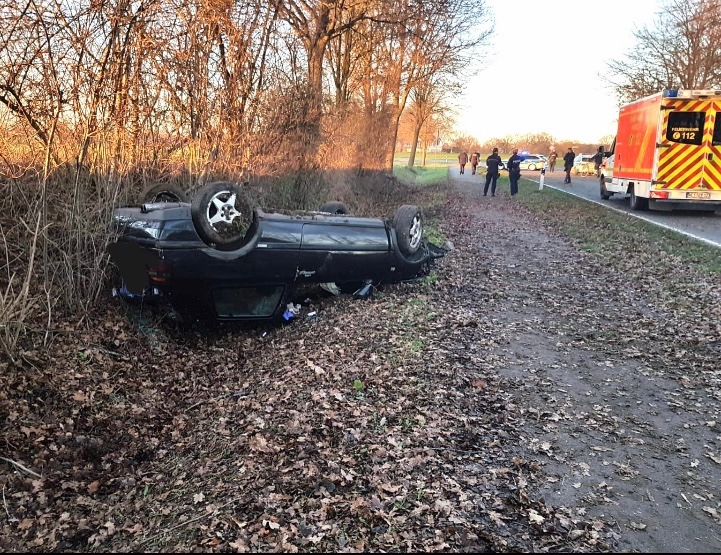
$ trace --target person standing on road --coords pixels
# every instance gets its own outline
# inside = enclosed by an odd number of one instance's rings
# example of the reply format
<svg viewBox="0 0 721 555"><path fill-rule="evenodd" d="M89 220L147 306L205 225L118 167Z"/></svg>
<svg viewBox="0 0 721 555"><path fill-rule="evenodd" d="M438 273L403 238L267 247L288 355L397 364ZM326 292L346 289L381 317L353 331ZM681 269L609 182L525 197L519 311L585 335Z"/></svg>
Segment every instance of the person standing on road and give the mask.
<svg viewBox="0 0 721 555"><path fill-rule="evenodd" d="M507 165L509 174L510 186L510 195L515 196L518 192L518 182L521 176L520 164L523 159L522 157L518 155L518 148L513 148L511 157L508 160Z"/></svg>
<svg viewBox="0 0 721 555"><path fill-rule="evenodd" d="M596 173L596 177L600 177L600 168L603 162L604 154L604 150L603 146L599 146L597 151L592 159L594 163L594 168Z"/></svg>
<svg viewBox="0 0 721 555"><path fill-rule="evenodd" d="M571 184L571 171L573 167L575 157L575 153L571 147L569 147L563 159L564 161L564 170L566 174L564 181L564 183Z"/></svg>
<svg viewBox="0 0 721 555"><path fill-rule="evenodd" d="M497 182L499 175L499 168L501 163L501 159L498 153L498 148L493 148L493 151L491 155L486 158L486 165L487 169L485 179L485 183L483 195L487 196L489 184L491 188L491 196L495 196Z"/></svg>
<svg viewBox="0 0 721 555"><path fill-rule="evenodd" d="M467 152L463 151L459 153L458 158L460 169L460 174L464 174L465 165L467 164L468 160L468 156Z"/></svg>
<svg viewBox="0 0 721 555"><path fill-rule="evenodd" d="M470 161L472 168L472 174L475 175L476 173L477 167L480 160L480 153L476 152L474 152L470 157Z"/></svg>
<svg viewBox="0 0 721 555"><path fill-rule="evenodd" d="M552 148L549 154L548 161L549 169L550 173L553 173L555 169L555 166L557 158L557 154L555 148Z"/></svg>

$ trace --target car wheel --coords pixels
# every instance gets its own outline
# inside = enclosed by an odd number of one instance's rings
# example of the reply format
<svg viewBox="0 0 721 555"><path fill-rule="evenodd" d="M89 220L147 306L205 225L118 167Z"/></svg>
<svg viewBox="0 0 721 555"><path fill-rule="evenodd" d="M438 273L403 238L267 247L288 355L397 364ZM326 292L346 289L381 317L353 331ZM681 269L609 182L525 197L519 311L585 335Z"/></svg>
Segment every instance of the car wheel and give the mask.
<svg viewBox="0 0 721 555"><path fill-rule="evenodd" d="M648 199L642 197L638 197L635 193L635 188L631 185L630 194L629 205L632 210L640 211L648 209Z"/></svg>
<svg viewBox="0 0 721 555"><path fill-rule="evenodd" d="M342 202L336 201L329 201L320 206L319 211L334 214L338 214L343 215L348 214L347 207Z"/></svg>
<svg viewBox="0 0 721 555"><path fill-rule="evenodd" d="M194 196L191 206L191 215L197 231L203 241L210 245L223 250L231 250L239 247L252 221L252 207L246 196L237 184L225 182L215 182L204 187Z"/></svg>
<svg viewBox="0 0 721 555"><path fill-rule="evenodd" d="M608 193L605 182L605 177L601 176L599 181L600 185L600 196L602 200L607 200L612 196Z"/></svg>
<svg viewBox="0 0 721 555"><path fill-rule="evenodd" d="M188 194L177 186L160 184L149 187L142 195L142 202L145 203L170 202L191 202Z"/></svg>
<svg viewBox="0 0 721 555"><path fill-rule="evenodd" d="M399 249L405 255L411 255L418 251L420 247L423 234L423 216L421 210L417 206L411 205L403 205L397 209L393 221L393 226L396 231Z"/></svg>
<svg viewBox="0 0 721 555"><path fill-rule="evenodd" d="M530 164L529 164L527 169L531 171L535 171L536 169L536 165L532 163Z"/></svg>

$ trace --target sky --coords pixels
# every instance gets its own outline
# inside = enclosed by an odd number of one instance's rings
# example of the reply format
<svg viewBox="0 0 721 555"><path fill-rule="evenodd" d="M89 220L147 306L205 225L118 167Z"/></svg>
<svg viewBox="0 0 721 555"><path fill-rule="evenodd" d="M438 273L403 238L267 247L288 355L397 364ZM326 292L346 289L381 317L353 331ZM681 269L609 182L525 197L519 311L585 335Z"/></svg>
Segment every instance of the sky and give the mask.
<svg viewBox="0 0 721 555"><path fill-rule="evenodd" d="M607 60L614 58L621 59L636 44L632 32L645 26L652 27L659 9L659 0L608 0L592 2L588 0L485 0L494 14L495 24L487 54L475 62L476 76L470 69L466 82L466 91L458 107L456 130L474 137L483 142L495 137L532 133L548 133L559 140L573 140L584 143L596 143L603 136L615 134L618 106L614 93L605 84L604 75L608 75Z"/></svg>

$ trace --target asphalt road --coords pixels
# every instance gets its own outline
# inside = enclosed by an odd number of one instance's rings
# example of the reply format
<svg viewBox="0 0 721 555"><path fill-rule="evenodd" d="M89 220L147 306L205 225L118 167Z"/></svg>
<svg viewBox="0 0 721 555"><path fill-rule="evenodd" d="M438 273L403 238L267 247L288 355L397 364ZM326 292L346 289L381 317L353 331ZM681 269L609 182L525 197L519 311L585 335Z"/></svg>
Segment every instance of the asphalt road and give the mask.
<svg viewBox="0 0 721 555"><path fill-rule="evenodd" d="M544 179L544 187L556 189L611 209L626 213L632 216L676 231L710 245L721 248L721 212L712 213L692 211L674 211L670 212L652 211L635 211L630 209L627 196L614 195L606 201L600 199L598 179L594 177L572 176L570 185L563 183L565 172L557 170L553 173L546 172ZM539 183L540 177L540 172L523 171L521 177Z"/></svg>

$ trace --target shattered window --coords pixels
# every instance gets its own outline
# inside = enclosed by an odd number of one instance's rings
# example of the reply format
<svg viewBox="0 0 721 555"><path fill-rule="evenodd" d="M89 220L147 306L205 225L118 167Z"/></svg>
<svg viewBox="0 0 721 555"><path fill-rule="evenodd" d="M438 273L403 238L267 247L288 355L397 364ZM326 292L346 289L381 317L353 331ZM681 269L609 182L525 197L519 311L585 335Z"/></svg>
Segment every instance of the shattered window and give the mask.
<svg viewBox="0 0 721 555"><path fill-rule="evenodd" d="M282 299L285 288L282 284L275 286L255 286L231 287L215 289L212 294L215 308L218 317L225 318L252 317L268 317L272 315Z"/></svg>

